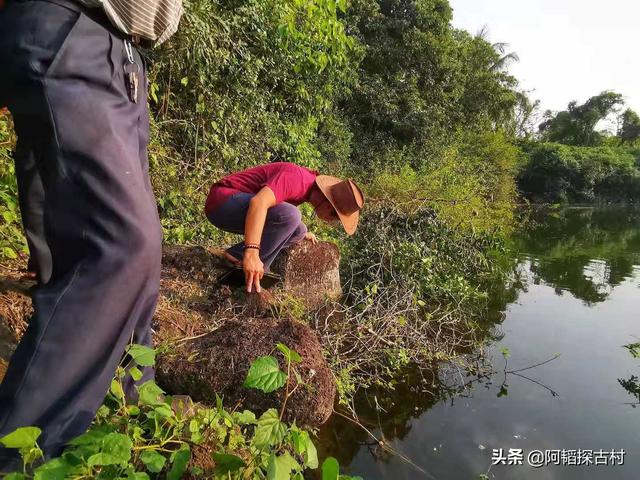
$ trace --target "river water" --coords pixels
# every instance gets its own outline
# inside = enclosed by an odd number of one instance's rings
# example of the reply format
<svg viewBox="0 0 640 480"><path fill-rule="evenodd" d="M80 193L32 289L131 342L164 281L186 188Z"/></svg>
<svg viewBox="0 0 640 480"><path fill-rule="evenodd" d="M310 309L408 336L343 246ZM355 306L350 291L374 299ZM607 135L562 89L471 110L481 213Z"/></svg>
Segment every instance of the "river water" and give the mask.
<svg viewBox="0 0 640 480"><path fill-rule="evenodd" d="M364 403L384 405L384 412L363 408L363 421L378 438L384 438L389 448L378 447L360 428L334 417L321 433L324 453L336 456L348 473L368 479L557 479L640 479L640 347L636 359L627 345L640 342L640 211L627 208L573 208L540 212L514 237L514 272L508 285L497 291L487 318L490 330L486 357L494 372L486 377L443 369L433 375L437 389L417 387L411 379L382 401L369 395ZM538 367L520 370L541 363Z"/></svg>

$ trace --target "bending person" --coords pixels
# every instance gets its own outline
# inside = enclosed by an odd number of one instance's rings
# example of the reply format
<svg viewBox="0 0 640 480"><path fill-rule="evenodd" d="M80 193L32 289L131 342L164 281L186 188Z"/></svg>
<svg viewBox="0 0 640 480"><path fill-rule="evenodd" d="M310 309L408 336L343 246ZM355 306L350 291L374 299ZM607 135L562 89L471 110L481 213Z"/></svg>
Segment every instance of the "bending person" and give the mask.
<svg viewBox="0 0 640 480"><path fill-rule="evenodd" d="M307 231L307 227L301 222L301 213L297 206L306 202L313 204L317 217L328 222L340 222L349 236L356 231L360 210L364 204L364 196L360 188L351 180L342 180L333 176L320 175L314 171L291 163L277 162L252 168L226 176L212 186L205 207L207 218L217 227L225 231L244 235L244 242L237 243L226 250L225 255L232 263L243 266L247 290L261 292L260 280L281 250L306 238L315 242L315 236Z"/></svg>

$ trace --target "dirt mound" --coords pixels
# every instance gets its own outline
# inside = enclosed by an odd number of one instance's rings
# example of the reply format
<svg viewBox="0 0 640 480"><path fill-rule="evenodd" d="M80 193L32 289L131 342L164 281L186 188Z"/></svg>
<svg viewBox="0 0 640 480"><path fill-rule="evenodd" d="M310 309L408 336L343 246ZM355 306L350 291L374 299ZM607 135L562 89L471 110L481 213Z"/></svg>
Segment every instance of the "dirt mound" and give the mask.
<svg viewBox="0 0 640 480"><path fill-rule="evenodd" d="M301 354L303 360L296 367L306 385L300 385L287 401L284 418L290 422L294 420L300 425L317 426L325 422L331 414L336 391L334 379L323 357L320 344L315 333L307 326L291 320L259 319L244 320L231 320L215 331L177 346L173 352L160 356L157 372L158 383L169 392L189 394L194 400L207 404L215 404L215 393L222 395L226 405L250 409L259 414L270 408L281 409L285 396L285 387L266 395L260 391L243 387L250 364L257 357L271 355L278 359L281 370L286 371L286 364L282 355L274 348L279 341ZM289 390L293 390L297 384L295 377L292 373Z"/></svg>
<svg viewBox="0 0 640 480"><path fill-rule="evenodd" d="M33 285L33 282L23 280L17 268L13 269L2 269L0 279L0 382L5 375L8 362L16 347L19 340L26 329L28 320L32 313L32 308L29 288Z"/></svg>
<svg viewBox="0 0 640 480"><path fill-rule="evenodd" d="M304 358L298 370L312 389L300 387L287 402L287 418L308 425L319 425L327 419L332 409L335 392L335 383L323 357L320 344L313 330L302 324L288 320L260 319L256 317L272 315L271 305L276 302L269 293L246 296L241 288L234 290L218 285L217 279L229 265L212 250L197 246L165 246L159 299L154 321L154 343L162 349L167 345L176 349L176 354L159 354L159 379L165 389L173 393L191 395L195 400L215 404L215 392L225 396L225 405L232 406L242 400L247 408L263 411L273 406L280 407L284 394L282 390L268 395L242 387L250 362L258 356L272 354L282 362L281 353L274 353L276 343L281 342L299 352ZM337 271L337 247L326 243L315 245L307 243L284 254L279 267L285 279L285 296L297 290L323 300L334 292L336 279L339 289L339 277L328 276L327 272ZM25 329L32 310L29 288L33 283L21 281L19 269L1 269L0 274L0 380L4 374L8 361ZM285 318L290 314L279 312ZM327 290L321 283L332 287Z"/></svg>
<svg viewBox="0 0 640 480"><path fill-rule="evenodd" d="M4 325L8 331L10 331L15 340L19 339L27 328L27 323L32 313L32 307L29 287L33 285L33 282L23 281L12 275L0 278L0 324Z"/></svg>
<svg viewBox="0 0 640 480"><path fill-rule="evenodd" d="M220 288L217 283L218 278L226 268L225 262L210 250L199 246L164 246L163 251L160 293L154 320L155 343L172 342L177 339L202 334L220 326L226 318L232 317L234 309L230 291Z"/></svg>

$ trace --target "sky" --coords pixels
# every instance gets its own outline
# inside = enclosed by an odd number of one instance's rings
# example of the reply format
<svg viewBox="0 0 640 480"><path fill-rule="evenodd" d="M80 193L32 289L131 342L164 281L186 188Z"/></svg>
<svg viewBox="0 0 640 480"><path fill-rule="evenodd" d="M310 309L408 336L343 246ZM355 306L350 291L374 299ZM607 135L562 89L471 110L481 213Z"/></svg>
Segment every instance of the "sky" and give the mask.
<svg viewBox="0 0 640 480"><path fill-rule="evenodd" d="M640 56L637 51L640 38L640 0L449 0L453 10L453 25L475 34L484 26L488 27L489 41L509 43L508 51L516 52L520 60L508 69L520 82L522 88L533 91L530 97L541 100L541 109L564 110L571 99L581 103L605 90L612 90L624 95L627 106L640 113Z"/></svg>

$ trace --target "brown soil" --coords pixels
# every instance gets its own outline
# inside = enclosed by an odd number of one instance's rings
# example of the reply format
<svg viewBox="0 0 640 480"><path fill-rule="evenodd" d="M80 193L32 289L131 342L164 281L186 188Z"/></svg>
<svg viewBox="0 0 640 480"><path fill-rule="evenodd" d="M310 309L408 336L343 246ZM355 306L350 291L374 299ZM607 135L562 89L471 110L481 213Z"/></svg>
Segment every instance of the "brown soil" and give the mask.
<svg viewBox="0 0 640 480"><path fill-rule="evenodd" d="M185 474L184 479L189 480L200 478L213 478L213 473L216 465L212 458L212 454L216 453L207 443L200 445L194 445L191 452L191 458L189 466L192 468L197 467L201 468L204 472L200 475L196 476L190 473Z"/></svg>
<svg viewBox="0 0 640 480"><path fill-rule="evenodd" d="M10 268L2 267L0 270L0 323L8 328L16 339L22 336L27 326L27 322L32 312L30 293L30 287L36 283L23 278L23 273L16 268Z"/></svg>
<svg viewBox="0 0 640 480"><path fill-rule="evenodd" d="M270 315L273 300L269 294L246 296L240 289L235 291L217 285L217 279L228 267L228 262L213 252L202 247L172 246L164 249L160 294L154 322L154 342L162 351L168 350L172 352L159 356L158 381L170 393L191 395L196 400L208 404L215 404L215 392L224 395L226 405L230 408L237 402L243 401L245 408L256 409L257 413L273 406L280 408L284 392L280 391L267 395L255 390L247 390L242 387L250 362L256 357L273 353L276 343L282 342L300 353L304 360L298 368L304 379L309 378L311 370L317 372L308 382L314 390L300 387L288 402L286 418L297 419L299 424L318 425L327 419L332 409L335 392L335 383L323 357L319 342L315 334L308 326L287 320L259 319ZM4 376L7 362L24 330L32 311L29 289L34 283L23 280L17 266L9 268L2 266L0 270L0 379ZM281 359L281 354L273 354Z"/></svg>
<svg viewBox="0 0 640 480"><path fill-rule="evenodd" d="M0 267L0 380L4 377L9 360L20 338L26 329L28 320L32 312L30 293L29 288L33 285L32 281L25 280L17 265Z"/></svg>
<svg viewBox="0 0 640 480"><path fill-rule="evenodd" d="M285 388L266 394L243 386L250 364L257 357L271 355L277 358L283 371L287 368L282 356L274 347L280 341L302 355L302 362L295 367L305 383L296 389L287 402L285 414L287 421L296 421L298 425L317 426L325 422L332 411L335 394L335 383L323 357L320 344L314 332L307 326L291 320L259 319L231 320L211 333L178 346L171 354L164 355L160 360L157 375L159 383L166 389L178 392L188 392L197 401L212 404L216 393L222 395L226 405L249 409L259 414L270 408L281 409L285 396ZM290 392L296 387L295 375L291 374Z"/></svg>
<svg viewBox="0 0 640 480"><path fill-rule="evenodd" d="M265 316L269 314L271 304L275 301L267 290L260 295L246 295L241 288L233 290L226 286L217 285L218 278L229 268L229 264L218 251L197 246L168 246L163 250L163 263L159 299L154 321L155 339L157 344L165 343L172 344L175 340L200 335L211 331L222 325L225 321L236 318Z"/></svg>
<svg viewBox="0 0 640 480"><path fill-rule="evenodd" d="M225 318L224 312L233 309L230 300L231 292L217 287L217 279L226 267L223 260L201 247L168 246L163 249L163 262L159 298L154 321L157 342L170 342L176 339L200 334L222 325Z"/></svg>

